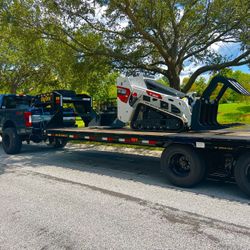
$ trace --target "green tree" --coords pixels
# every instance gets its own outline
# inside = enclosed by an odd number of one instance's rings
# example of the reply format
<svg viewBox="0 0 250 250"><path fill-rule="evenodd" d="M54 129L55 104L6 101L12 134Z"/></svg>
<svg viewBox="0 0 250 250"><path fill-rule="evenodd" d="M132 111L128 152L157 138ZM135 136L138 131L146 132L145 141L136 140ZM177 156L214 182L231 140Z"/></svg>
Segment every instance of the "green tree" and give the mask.
<svg viewBox="0 0 250 250"><path fill-rule="evenodd" d="M39 85L50 79L52 75L51 68L46 64L41 62L42 53L44 46L44 41L40 40L41 41L36 40L31 34L25 34L17 33L14 27L6 25L1 21L0 36L0 85L3 91L12 93L23 92L29 92Z"/></svg>
<svg viewBox="0 0 250 250"><path fill-rule="evenodd" d="M95 99L104 99L109 97L115 86L115 80L117 73L113 71L110 65L104 57L86 57L81 51L76 49L73 41L68 40L68 36L62 32L61 24L50 18L42 20L43 27L40 26L41 5L35 6L35 1L2 1L0 12L0 37L1 41L0 46L0 85L3 91L14 93L21 92L33 94L50 91L57 88L69 89L73 89L79 92L83 92L90 93ZM88 34L87 39L79 30L74 34L78 41L89 46L94 46L99 41L94 34Z"/></svg>
<svg viewBox="0 0 250 250"><path fill-rule="evenodd" d="M34 26L50 39L57 39L67 44L85 56L97 57L105 57L118 69L129 73L138 71L150 71L167 77L172 88L180 89L180 75L186 63L193 63L199 66L190 77L183 90L188 91L192 86L198 76L206 71L217 71L227 67L249 64L250 60L249 37L249 1L245 0L199 0L154 0L130 0L90 1L82 0L72 1L68 0L42 1L32 1L33 10L43 14L38 18L29 20L28 24ZM241 45L241 53L236 56L231 55L223 56L220 52L213 49L213 45L234 43ZM27 18L16 18L27 23ZM92 43L93 39L99 42Z"/></svg>
<svg viewBox="0 0 250 250"><path fill-rule="evenodd" d="M54 41L64 48L64 44L75 51L75 65L81 64L80 69L84 63L87 70L89 65L93 65L93 74L99 74L100 69L111 71L111 66L128 74L140 71L145 71L164 75L172 88L180 89L180 75L186 63L193 63L199 66L189 78L188 82L182 87L182 91L188 91L192 86L200 74L209 71L215 72L231 66L238 66L250 63L249 34L249 1L245 0L198 0L154 0L144 0L140 1L132 0L109 1L73 0L61 0L43 1L39 0L9 1L1 0L2 4L0 12L8 21L19 29L28 30L45 41ZM213 45L217 46L221 44L238 44L242 48L238 55L222 56L219 51L213 49ZM72 83L79 84L79 77L71 76ZM69 63L69 73L73 70ZM59 74L56 79L63 76ZM86 77L89 77L90 71Z"/></svg>
<svg viewBox="0 0 250 250"><path fill-rule="evenodd" d="M201 96L202 95L204 91L207 86L206 79L203 77L201 77L197 79L196 80L191 89L190 90L190 91L198 93L197 94L197 96ZM187 83L188 81L190 79L187 79Z"/></svg>

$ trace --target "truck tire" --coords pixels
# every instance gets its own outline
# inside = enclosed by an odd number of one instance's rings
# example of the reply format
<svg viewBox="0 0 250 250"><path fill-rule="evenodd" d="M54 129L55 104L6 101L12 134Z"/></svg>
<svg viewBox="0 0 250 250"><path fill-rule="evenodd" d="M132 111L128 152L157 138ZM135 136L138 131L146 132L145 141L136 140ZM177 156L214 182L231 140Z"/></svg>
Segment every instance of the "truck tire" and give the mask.
<svg viewBox="0 0 250 250"><path fill-rule="evenodd" d="M206 174L206 166L202 158L193 147L189 146L181 145L171 145L164 150L161 157L161 168L170 182L176 186L185 187L191 187L201 182L205 178Z"/></svg>
<svg viewBox="0 0 250 250"><path fill-rule="evenodd" d="M5 152L5 153L10 154L17 154L20 152L22 145L22 141L20 137L17 133L15 128L7 128L3 130L2 141L3 148Z"/></svg>
<svg viewBox="0 0 250 250"><path fill-rule="evenodd" d="M51 138L49 139L49 143L48 145L53 147L54 148L59 148L57 149L61 148L64 148L66 145L68 141L68 139L64 138Z"/></svg>
<svg viewBox="0 0 250 250"><path fill-rule="evenodd" d="M245 192L249 197L250 195L250 157L249 152L247 152L240 156L238 160L237 161L234 171L234 173L235 179L237 184L243 192Z"/></svg>

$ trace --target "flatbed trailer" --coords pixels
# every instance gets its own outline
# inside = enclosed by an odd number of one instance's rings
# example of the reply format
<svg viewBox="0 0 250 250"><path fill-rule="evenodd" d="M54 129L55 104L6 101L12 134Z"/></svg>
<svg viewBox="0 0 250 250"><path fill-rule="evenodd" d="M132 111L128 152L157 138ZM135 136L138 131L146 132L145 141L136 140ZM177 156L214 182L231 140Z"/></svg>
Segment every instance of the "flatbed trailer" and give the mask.
<svg viewBox="0 0 250 250"><path fill-rule="evenodd" d="M48 137L52 139L87 141L111 143L157 147L164 149L161 156L161 169L168 179L175 185L183 187L191 187L199 183L209 174L214 174L219 173L228 178L235 178L237 184L246 194L250 196L250 126L237 126L229 128L203 131L175 133L135 131L128 128L122 129L114 129L105 127L67 128L53 128L46 131Z"/></svg>

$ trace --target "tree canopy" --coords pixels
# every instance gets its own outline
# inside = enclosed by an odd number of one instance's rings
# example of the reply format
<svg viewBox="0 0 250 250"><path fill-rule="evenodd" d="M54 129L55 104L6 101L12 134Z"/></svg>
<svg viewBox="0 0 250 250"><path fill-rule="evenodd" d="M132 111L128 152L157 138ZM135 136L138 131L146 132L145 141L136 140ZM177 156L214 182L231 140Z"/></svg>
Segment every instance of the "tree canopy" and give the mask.
<svg viewBox="0 0 250 250"><path fill-rule="evenodd" d="M67 42L67 36L59 32L60 24L48 19L41 18L39 8L42 8L42 2L36 10L35 8L34 1L1 1L0 16L0 84L2 91L13 93L27 93L31 94L45 92L55 89L61 88L66 89L73 89L79 92L86 92L92 95L96 100L108 98L112 93L112 86L115 86L115 80L117 76L117 72L113 70L107 59L100 57L84 57L80 51L78 51ZM97 40L89 38L89 46L95 46ZM48 35L51 29L55 35L52 40ZM80 41L82 35L80 32L77 36Z"/></svg>
<svg viewBox="0 0 250 250"><path fill-rule="evenodd" d="M59 76L65 75L64 69L68 68L71 73L70 81L74 84L84 77L89 79L95 85L95 79L104 79L106 74L115 69L127 74L134 74L138 72L149 72L166 76L171 87L188 91L199 75L209 71L216 72L228 67L250 64L250 21L249 17L250 5L248 0L152 0L108 0L55 0L47 1L43 0L7 1L2 1L2 11L1 15L7 23L25 32L30 32L39 39L43 40L46 47L53 45L56 49L52 59L48 56L55 66ZM194 69L184 86L180 85L180 76L186 65L191 65ZM236 44L239 48L239 52L226 55L216 48L221 45L231 45ZM66 65L58 65L62 59L57 57L62 54L67 61ZM63 51L70 52L68 57Z"/></svg>

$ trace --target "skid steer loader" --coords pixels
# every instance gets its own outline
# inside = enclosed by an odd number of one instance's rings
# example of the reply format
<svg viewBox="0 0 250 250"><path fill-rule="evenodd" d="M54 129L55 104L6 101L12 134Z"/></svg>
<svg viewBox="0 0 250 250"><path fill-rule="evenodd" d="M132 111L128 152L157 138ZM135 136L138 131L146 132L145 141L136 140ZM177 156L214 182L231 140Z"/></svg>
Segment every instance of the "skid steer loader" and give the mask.
<svg viewBox="0 0 250 250"><path fill-rule="evenodd" d="M164 131L177 132L191 130L207 130L224 128L224 126L219 124L217 121L218 108L219 102L226 90L229 88L240 94L250 96L250 93L239 83L235 80L221 76L215 76L208 85L201 97L197 98L194 93L190 93L186 94L169 87L164 86L151 79L140 77L120 77L117 81L117 120L113 123L116 128L118 123L121 127L130 124L130 127L135 130L160 131ZM220 91L215 91L218 87Z"/></svg>

